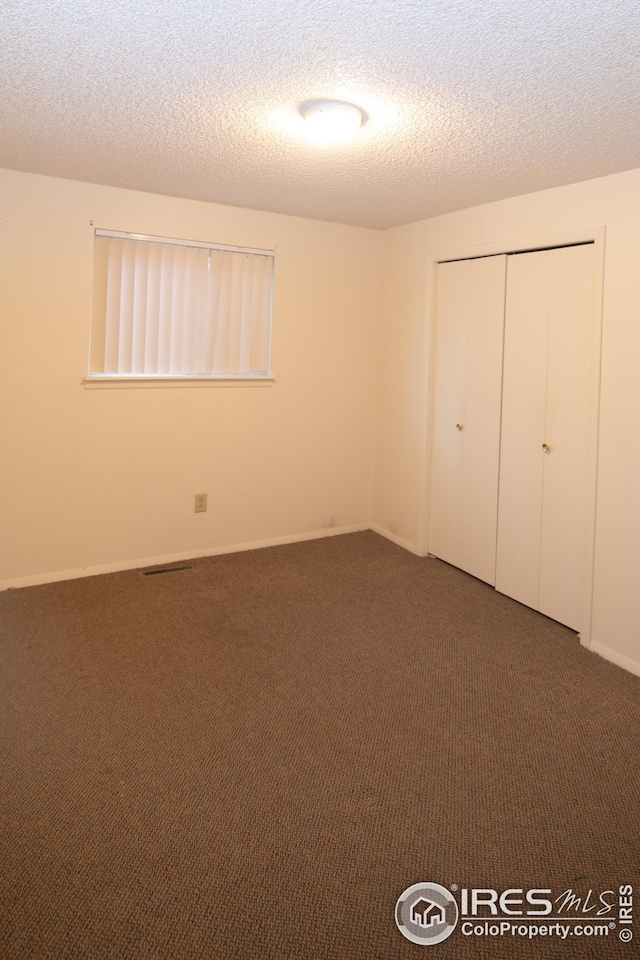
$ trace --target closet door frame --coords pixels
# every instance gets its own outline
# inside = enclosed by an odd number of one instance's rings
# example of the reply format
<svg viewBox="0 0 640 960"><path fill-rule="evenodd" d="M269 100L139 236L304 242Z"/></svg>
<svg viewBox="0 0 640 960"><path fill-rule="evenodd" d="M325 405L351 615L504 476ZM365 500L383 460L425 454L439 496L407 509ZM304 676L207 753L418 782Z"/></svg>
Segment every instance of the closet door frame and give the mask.
<svg viewBox="0 0 640 960"><path fill-rule="evenodd" d="M426 333L427 338L425 391L426 411L425 425L426 439L423 460L423 478L419 517L419 553L426 556L429 552L429 534L435 398L435 368L437 324L437 292L438 264L447 261L539 250L586 243L594 243L594 263L592 321L588 451L587 458L587 507L585 513L585 546L582 577L581 623L578 635L582 645L589 648L591 644L597 490L599 413L605 240L606 230L605 225L600 225L512 239L504 239L462 247L436 250L428 252L427 281L432 296L427 304Z"/></svg>

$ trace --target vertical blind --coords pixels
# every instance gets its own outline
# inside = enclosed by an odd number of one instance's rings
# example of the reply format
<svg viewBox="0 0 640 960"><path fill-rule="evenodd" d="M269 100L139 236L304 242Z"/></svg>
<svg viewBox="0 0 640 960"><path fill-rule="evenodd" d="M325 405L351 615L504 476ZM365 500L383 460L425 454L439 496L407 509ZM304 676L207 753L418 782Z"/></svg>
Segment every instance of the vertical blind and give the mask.
<svg viewBox="0 0 640 960"><path fill-rule="evenodd" d="M95 234L93 307L92 311L90 373L95 375L174 376L264 376L270 373L271 315L273 268L273 254L185 244L174 241Z"/></svg>

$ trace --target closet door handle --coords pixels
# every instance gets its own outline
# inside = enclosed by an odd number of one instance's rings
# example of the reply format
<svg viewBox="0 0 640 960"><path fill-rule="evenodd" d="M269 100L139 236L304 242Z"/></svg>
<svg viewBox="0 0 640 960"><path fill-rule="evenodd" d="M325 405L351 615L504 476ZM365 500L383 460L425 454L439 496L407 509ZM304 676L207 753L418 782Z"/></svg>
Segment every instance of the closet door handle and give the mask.
<svg viewBox="0 0 640 960"><path fill-rule="evenodd" d="M550 451L550 447L547 443L543 443L542 445L542 449L544 453L549 453Z"/></svg>
<svg viewBox="0 0 640 960"><path fill-rule="evenodd" d="M456 426L456 430L461 431L463 430L463 424L459 423L457 423Z"/></svg>

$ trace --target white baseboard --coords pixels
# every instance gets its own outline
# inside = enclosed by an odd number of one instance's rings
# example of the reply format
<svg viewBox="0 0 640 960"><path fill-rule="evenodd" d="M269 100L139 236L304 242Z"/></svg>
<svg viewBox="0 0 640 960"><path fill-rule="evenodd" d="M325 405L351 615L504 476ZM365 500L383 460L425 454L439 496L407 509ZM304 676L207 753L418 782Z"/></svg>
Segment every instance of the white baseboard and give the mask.
<svg viewBox="0 0 640 960"><path fill-rule="evenodd" d="M596 653L605 659L626 670L637 676L640 676L640 663L626 656L599 642L592 640L588 648L591 652Z"/></svg>
<svg viewBox="0 0 640 960"><path fill-rule="evenodd" d="M391 532L391 531L377 524L372 524L370 529L394 543L417 556L424 556L424 554L420 553L415 545Z"/></svg>
<svg viewBox="0 0 640 960"><path fill-rule="evenodd" d="M0 581L0 591L10 589L56 582L159 565L175 563L203 557L239 552L357 532L368 529L368 525L353 524L338 527L317 529L312 531L252 541L229 544L201 549L115 562L59 571L55 571L22 577L10 578Z"/></svg>

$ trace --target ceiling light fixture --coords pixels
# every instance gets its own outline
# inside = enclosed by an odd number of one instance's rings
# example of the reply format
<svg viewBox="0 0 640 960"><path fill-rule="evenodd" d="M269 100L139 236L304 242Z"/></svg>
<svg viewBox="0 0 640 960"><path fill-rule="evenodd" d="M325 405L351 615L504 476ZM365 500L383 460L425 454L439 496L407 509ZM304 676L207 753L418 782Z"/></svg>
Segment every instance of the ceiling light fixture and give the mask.
<svg viewBox="0 0 640 960"><path fill-rule="evenodd" d="M367 118L362 110L354 104L338 101L320 100L306 103L300 109L300 113L308 126L309 132L313 140L323 145L346 141L365 123Z"/></svg>

